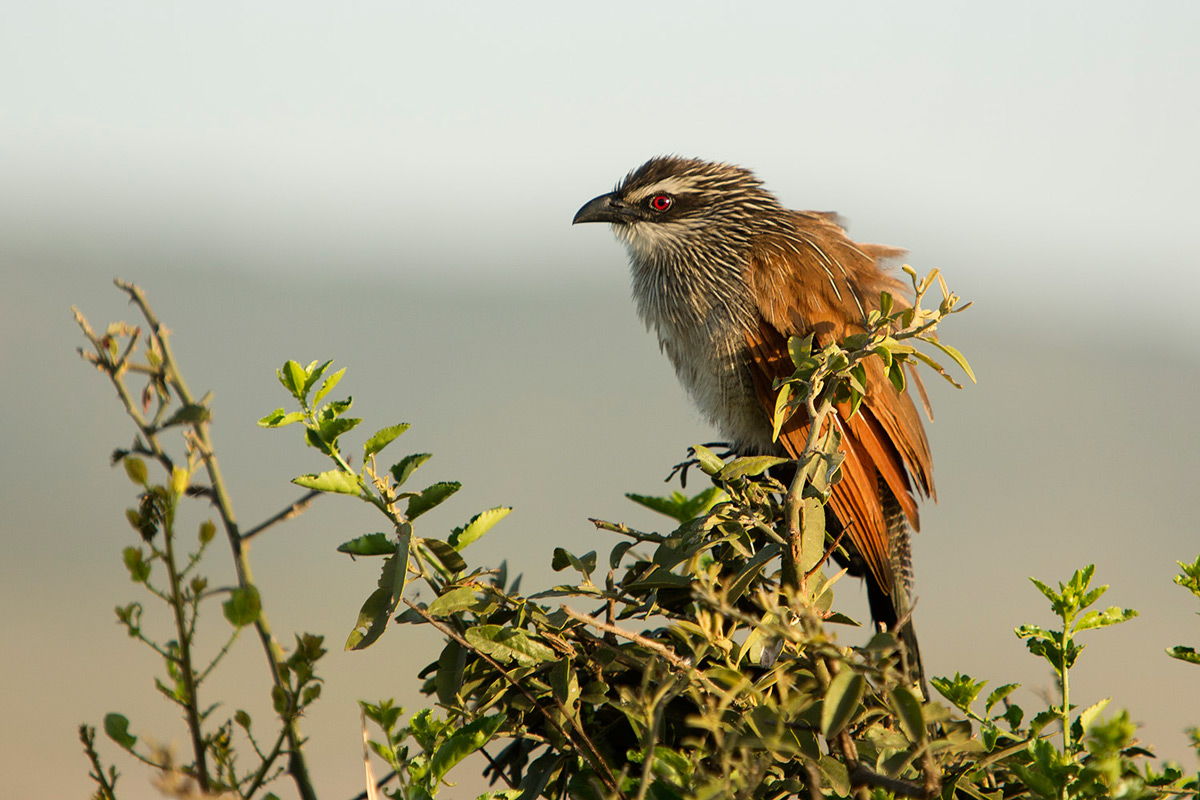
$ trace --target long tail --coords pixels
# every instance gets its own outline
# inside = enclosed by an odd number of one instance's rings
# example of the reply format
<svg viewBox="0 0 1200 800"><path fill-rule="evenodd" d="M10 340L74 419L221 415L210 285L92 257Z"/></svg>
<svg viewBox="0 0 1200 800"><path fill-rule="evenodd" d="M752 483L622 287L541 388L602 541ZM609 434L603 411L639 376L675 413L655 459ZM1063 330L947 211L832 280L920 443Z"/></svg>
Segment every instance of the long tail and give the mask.
<svg viewBox="0 0 1200 800"><path fill-rule="evenodd" d="M891 569L893 580L890 593L890 597L886 598L893 616L885 620L876 617L897 634L902 645L902 665L909 682L918 684L925 698L930 697L917 639L911 617L913 608L912 599L913 577L910 531L908 521L899 504L885 487L881 485L889 536Z"/></svg>

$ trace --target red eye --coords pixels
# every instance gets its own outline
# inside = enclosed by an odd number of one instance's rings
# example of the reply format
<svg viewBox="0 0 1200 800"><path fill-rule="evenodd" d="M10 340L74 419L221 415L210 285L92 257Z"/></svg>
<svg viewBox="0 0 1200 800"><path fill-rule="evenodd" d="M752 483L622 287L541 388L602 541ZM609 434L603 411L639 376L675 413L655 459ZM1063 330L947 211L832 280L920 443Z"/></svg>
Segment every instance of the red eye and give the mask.
<svg viewBox="0 0 1200 800"><path fill-rule="evenodd" d="M663 212L669 209L673 203L673 199L668 195L661 194L652 197L649 202L650 207L654 210L659 212Z"/></svg>

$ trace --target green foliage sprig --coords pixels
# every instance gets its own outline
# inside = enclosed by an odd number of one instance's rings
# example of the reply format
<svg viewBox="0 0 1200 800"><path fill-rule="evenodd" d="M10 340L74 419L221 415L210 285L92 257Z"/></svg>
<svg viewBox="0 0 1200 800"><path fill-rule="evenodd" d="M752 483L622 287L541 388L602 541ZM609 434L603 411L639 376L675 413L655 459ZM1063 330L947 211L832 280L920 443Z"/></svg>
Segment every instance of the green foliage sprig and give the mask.
<svg viewBox="0 0 1200 800"><path fill-rule="evenodd" d="M459 553L512 511L510 507L496 507L479 513L444 539L413 536L413 520L450 498L462 485L456 482L437 482L417 492L401 491L402 485L431 454L409 454L383 471L376 461L381 452L408 429L409 424L394 424L376 431L363 444L363 467L356 471L342 454L340 439L362 421L345 415L352 405L352 397L320 404L344 376L345 368L325 375L332 361L310 363L307 368L290 359L276 372L281 383L301 408L289 413L282 407L260 419L258 425L272 429L303 422L306 443L328 457L335 464L332 470L299 476L292 482L316 492L351 495L374 506L388 519L395 538L379 533L365 534L341 545L338 550L353 556L385 556L378 585L361 607L357 623L346 641L346 649L364 649L378 640L401 601L411 573L423 579L439 596L466 565Z"/></svg>

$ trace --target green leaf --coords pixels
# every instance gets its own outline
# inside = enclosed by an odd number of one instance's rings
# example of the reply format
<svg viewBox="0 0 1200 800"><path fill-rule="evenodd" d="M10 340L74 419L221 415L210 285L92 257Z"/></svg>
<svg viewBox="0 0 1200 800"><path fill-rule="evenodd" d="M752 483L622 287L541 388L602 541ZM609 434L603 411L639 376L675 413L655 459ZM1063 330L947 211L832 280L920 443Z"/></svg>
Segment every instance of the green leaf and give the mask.
<svg viewBox="0 0 1200 800"><path fill-rule="evenodd" d="M821 733L827 739L831 739L842 731L859 710L866 688L866 681L862 675L844 665L837 675L832 679L823 701L821 713Z"/></svg>
<svg viewBox="0 0 1200 800"><path fill-rule="evenodd" d="M345 646L345 650L361 650L373 644L383 633L392 614L400 603L407 582L409 557L412 544L412 527L408 523L399 526L396 553L385 560L376 588L362 606L354 628L348 638Z"/></svg>
<svg viewBox="0 0 1200 800"><path fill-rule="evenodd" d="M1009 766L1017 775L1023 784L1038 795L1049 800L1062 796L1054 782L1046 776L1018 763L1010 762Z"/></svg>
<svg viewBox="0 0 1200 800"><path fill-rule="evenodd" d="M168 427L183 424L192 424L206 422L211 419L211 411L206 407L199 404L187 404L178 409L163 423L161 427Z"/></svg>
<svg viewBox="0 0 1200 800"><path fill-rule="evenodd" d="M441 565L445 571L451 574L456 574L466 569L467 564L464 558L447 542L433 538L420 538L419 542L424 551Z"/></svg>
<svg viewBox="0 0 1200 800"><path fill-rule="evenodd" d="M985 714L989 713L994 706L1008 696L1015 689L1019 688L1020 684L1010 683L998 687L988 695L985 706Z"/></svg>
<svg viewBox="0 0 1200 800"><path fill-rule="evenodd" d="M893 307L894 299L892 294L886 291L881 291L879 309L881 316L886 317L890 316Z"/></svg>
<svg viewBox="0 0 1200 800"><path fill-rule="evenodd" d="M800 567L806 573L811 572L821 561L824 554L826 527L825 507L817 497L804 497L801 521L801 551L802 558Z"/></svg>
<svg viewBox="0 0 1200 800"><path fill-rule="evenodd" d="M258 427L273 428L289 425L304 419L304 414L301 412L296 412L286 413L284 408L280 407L257 421Z"/></svg>
<svg viewBox="0 0 1200 800"><path fill-rule="evenodd" d="M1029 732L1030 736L1037 736L1047 726L1061 719L1058 712L1054 710L1048 709L1038 713L1031 719L1030 723Z"/></svg>
<svg viewBox="0 0 1200 800"><path fill-rule="evenodd" d="M851 792L851 785L848 770L845 764L829 755L822 755L820 759L820 771L837 797L849 797Z"/></svg>
<svg viewBox="0 0 1200 800"><path fill-rule="evenodd" d="M797 336L789 337L787 344L789 355L794 365L799 368L802 362L811 356L813 350L814 334L811 333L803 339Z"/></svg>
<svg viewBox="0 0 1200 800"><path fill-rule="evenodd" d="M549 647L531 639L523 630L497 625L478 625L467 629L465 637L473 647L503 663L515 661L521 666L531 666L556 660L557 653Z"/></svg>
<svg viewBox="0 0 1200 800"><path fill-rule="evenodd" d="M341 435L351 430L363 421L360 418L336 417L331 417L326 419L322 419L318 425L318 432L323 441L333 444Z"/></svg>
<svg viewBox="0 0 1200 800"><path fill-rule="evenodd" d="M484 535L496 524L511 512L513 508L500 506L492 508L475 515L466 525L453 530L449 538L449 543L454 549L461 551Z"/></svg>
<svg viewBox="0 0 1200 800"><path fill-rule="evenodd" d="M986 681L975 681L968 675L957 673L952 680L944 677L935 677L930 680L933 687L955 706L965 711L969 709L981 690L986 686Z"/></svg>
<svg viewBox="0 0 1200 800"><path fill-rule="evenodd" d="M858 412L861 405L865 398L865 394L852 387L849 391L849 407L846 413L846 419L854 417Z"/></svg>
<svg viewBox="0 0 1200 800"><path fill-rule="evenodd" d="M141 548L129 546L122 550L123 561L130 574L131 581L135 583L145 583L151 573L151 564L145 558Z"/></svg>
<svg viewBox="0 0 1200 800"><path fill-rule="evenodd" d="M633 493L625 493L626 498L642 506L680 522L686 522L692 517L681 518L682 510L687 503L687 498L680 492L674 492L668 497L644 495Z"/></svg>
<svg viewBox="0 0 1200 800"><path fill-rule="evenodd" d="M1080 610L1091 605L1102 595L1106 592L1109 587L1105 585L1097 588L1087 593L1078 601L1077 606Z"/></svg>
<svg viewBox="0 0 1200 800"><path fill-rule="evenodd" d="M906 379L903 367L903 361L899 359L894 359L888 371L888 376L889 380L898 393L902 393L905 391Z"/></svg>
<svg viewBox="0 0 1200 800"><path fill-rule="evenodd" d="M365 534L343 543L337 547L337 551L354 556L366 556L389 555L396 552L396 544L387 534L380 532Z"/></svg>
<svg viewBox="0 0 1200 800"><path fill-rule="evenodd" d="M282 385L299 401L303 404L304 396L304 387L307 376L303 368L295 360L288 360L276 373Z"/></svg>
<svg viewBox="0 0 1200 800"><path fill-rule="evenodd" d="M624 556L628 550L637 544L633 541L620 541L615 545L610 553L609 561L610 567L615 570L619 565Z"/></svg>
<svg viewBox="0 0 1200 800"><path fill-rule="evenodd" d="M402 486L415 470L419 466L432 457L432 454L426 453L419 453L406 456L399 462L393 465L389 470L395 482L397 487Z"/></svg>
<svg viewBox="0 0 1200 800"><path fill-rule="evenodd" d="M654 565L654 567L627 585L627 589L635 592L647 589L664 588L685 588L691 586L691 578L686 575L677 574L659 565Z"/></svg>
<svg viewBox="0 0 1200 800"><path fill-rule="evenodd" d="M1200 556L1193 565L1180 561L1176 561L1182 571L1172 579L1174 582L1186 589L1198 597L1200 597Z"/></svg>
<svg viewBox="0 0 1200 800"><path fill-rule="evenodd" d="M921 339L936 347L951 357L970 379L974 383L978 383L972 369L962 353L952 346L944 344L933 338L924 338Z"/></svg>
<svg viewBox="0 0 1200 800"><path fill-rule="evenodd" d="M128 477L134 484L145 487L148 479L148 471L145 462L140 458L133 456L126 456L122 461Z"/></svg>
<svg viewBox="0 0 1200 800"><path fill-rule="evenodd" d="M790 407L793 391L789 385L783 385L778 391L772 417L772 442L777 441L783 427L791 416Z"/></svg>
<svg viewBox="0 0 1200 800"><path fill-rule="evenodd" d="M361 607L356 625L347 639L345 646L346 651L364 649L374 643L382 633L386 626L390 613L389 605L390 591L386 589L377 588L368 597Z"/></svg>
<svg viewBox="0 0 1200 800"><path fill-rule="evenodd" d="M138 738L128 732L129 720L124 716L117 713L108 713L104 719L104 729L107 736L125 750L131 752Z"/></svg>
<svg viewBox="0 0 1200 800"><path fill-rule="evenodd" d="M447 641L439 656L436 678L436 693L439 702L446 706L461 707L460 693L463 683L466 652L459 643L451 639Z"/></svg>
<svg viewBox="0 0 1200 800"><path fill-rule="evenodd" d="M724 467L724 461L715 454L708 448L701 445L694 445L692 449L701 468L707 474L714 475Z"/></svg>
<svg viewBox="0 0 1200 800"><path fill-rule="evenodd" d="M1176 646L1166 649L1166 653L1173 658L1190 663L1196 664L1200 664L1200 652L1197 652L1194 648L1186 646Z"/></svg>
<svg viewBox="0 0 1200 800"><path fill-rule="evenodd" d="M728 595L728 602L733 603L740 599L754 580L761 573L764 568L782 549L778 543L769 543L760 550L753 558L748 561L729 584Z"/></svg>
<svg viewBox="0 0 1200 800"><path fill-rule="evenodd" d="M304 368L305 378L302 389L306 396L332 363L332 360L328 360L318 365L318 361L314 360L308 366Z"/></svg>
<svg viewBox="0 0 1200 800"><path fill-rule="evenodd" d="M921 702L913 692L907 686L897 686L890 691L891 704L897 714L897 718L905 734L909 740L915 743L923 742L927 737L926 725L922 709Z"/></svg>
<svg viewBox="0 0 1200 800"><path fill-rule="evenodd" d="M410 426L406 422L381 429L371 436L364 444L364 461L383 450L389 444L399 436L405 432Z"/></svg>
<svg viewBox="0 0 1200 800"><path fill-rule="evenodd" d="M461 483L455 482L439 482L433 484L409 499L406 514L410 521L418 517L441 503L461 488Z"/></svg>
<svg viewBox="0 0 1200 800"><path fill-rule="evenodd" d="M1024 711L1020 706L1013 704L1009 704L1001 718L1007 723L1012 731L1017 732L1024 716Z"/></svg>
<svg viewBox="0 0 1200 800"><path fill-rule="evenodd" d="M464 586L453 589L437 597L427 608L427 612L433 617L444 617L457 612L474 608L479 605L479 600L473 587Z"/></svg>
<svg viewBox="0 0 1200 800"><path fill-rule="evenodd" d="M566 709L572 709L580 694L580 687L577 674L570 657L559 659L550 670L549 681L555 697Z"/></svg>
<svg viewBox="0 0 1200 800"><path fill-rule="evenodd" d="M239 628L252 624L259 619L262 609L260 596L255 586L251 584L244 587L239 587L232 590L229 599L222 604L223 615L234 627Z"/></svg>
<svg viewBox="0 0 1200 800"><path fill-rule="evenodd" d="M327 455L331 455L332 451L328 443L323 440L318 431L310 427L306 427L305 432L305 440L307 445L314 448Z"/></svg>
<svg viewBox="0 0 1200 800"><path fill-rule="evenodd" d="M1122 609L1115 607L1111 607L1103 611L1090 611L1079 618L1074 627L1075 632L1089 629L1106 627L1125 622L1139 615L1135 609Z"/></svg>
<svg viewBox="0 0 1200 800"><path fill-rule="evenodd" d="M1034 584L1045 597L1050 600L1052 604L1058 604L1062 602L1062 595L1054 590L1046 584L1033 577L1029 577L1030 581Z"/></svg>
<svg viewBox="0 0 1200 800"><path fill-rule="evenodd" d="M1047 631L1039 626L1026 624L1018 627L1014 631L1019 638L1026 639L1033 639L1057 642L1060 635L1058 632Z"/></svg>
<svg viewBox="0 0 1200 800"><path fill-rule="evenodd" d="M344 400L336 401L331 401L322 407L318 416L323 421L327 422L340 416L353 406L353 397L348 397Z"/></svg>
<svg viewBox="0 0 1200 800"><path fill-rule="evenodd" d="M747 456L745 457L737 457L720 469L715 477L722 481L731 481L737 478L755 476L762 474L772 467L785 463L790 459L768 456Z"/></svg>
<svg viewBox="0 0 1200 800"><path fill-rule="evenodd" d="M704 670L704 675L712 682L728 690L732 690L744 686L749 682L749 678L743 673L737 670L719 666L715 666Z"/></svg>
<svg viewBox="0 0 1200 800"><path fill-rule="evenodd" d="M475 752L488 743L505 723L507 717L503 714L497 714L476 720L464 726L457 731L433 753L430 763L433 776L438 780L443 779L450 770L467 756Z"/></svg>
<svg viewBox="0 0 1200 800"><path fill-rule="evenodd" d="M1112 698L1110 697L1098 701L1081 712L1078 719L1078 723L1082 732L1086 733L1094 723L1096 718L1105 708L1110 703Z"/></svg>
<svg viewBox="0 0 1200 800"><path fill-rule="evenodd" d="M361 479L356 475L340 470L331 470L317 474L311 474L303 475L293 479L293 483L301 487L324 492L357 495L361 493Z"/></svg>
<svg viewBox="0 0 1200 800"><path fill-rule="evenodd" d="M346 368L342 368L326 378L312 401L312 405L317 406L324 398L340 381L346 371ZM332 362L326 362L326 366Z"/></svg>
<svg viewBox="0 0 1200 800"><path fill-rule="evenodd" d="M582 556L578 557L560 547L556 547L553 552L552 561L552 568L556 571L561 571L569 566L586 577L590 578L591 573L595 570L597 562L597 555L594 550Z"/></svg>
<svg viewBox="0 0 1200 800"><path fill-rule="evenodd" d="M880 358L886 371L891 369L893 364L893 359L891 351L887 348L882 346L878 346L871 351Z"/></svg>
<svg viewBox="0 0 1200 800"><path fill-rule="evenodd" d="M865 364L861 361L851 366L847 376L852 387L861 394L867 393L867 380L865 368Z"/></svg>

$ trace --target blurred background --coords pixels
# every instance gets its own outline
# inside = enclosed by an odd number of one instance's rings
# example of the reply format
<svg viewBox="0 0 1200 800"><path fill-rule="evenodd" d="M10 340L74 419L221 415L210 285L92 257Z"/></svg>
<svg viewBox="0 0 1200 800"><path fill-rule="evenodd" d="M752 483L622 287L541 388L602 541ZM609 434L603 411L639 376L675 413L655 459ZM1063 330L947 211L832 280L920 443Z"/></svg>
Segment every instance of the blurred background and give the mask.
<svg viewBox="0 0 1200 800"><path fill-rule="evenodd" d="M1200 723L1196 668L1166 658L1163 647L1200 642L1195 601L1170 578L1200 551L1194 507L1200 486L1200 325L1195 235L1200 177L1200 6L1193 3L804 3L412 4L47 2L11 5L0 33L0 358L5 425L0 426L1 769L7 797L84 796L90 789L75 727L120 710L138 736L184 751L185 730L151 685L158 661L115 626L112 607L142 598L121 565L134 489L107 456L133 438L110 385L78 358L72 303L97 327L135 315L110 280L136 280L168 327L193 392L214 391L215 441L241 522L252 525L299 496L289 478L325 467L294 429L262 431L254 421L288 401L273 372L285 360L336 359L365 427L413 423L388 453L434 452L416 481L461 480L465 489L427 518L426 533L445 531L490 505L514 505L514 513L468 553L474 564L507 561L528 592L551 584L550 547L607 552L615 541L586 522L597 516L658 530L668 523L624 500L623 492L656 493L688 445L713 439L631 309L624 253L602 226L570 227L574 211L651 155L678 152L751 166L790 207L841 211L857 239L905 246L920 273L937 266L974 308L944 326L942 337L968 354L980 381L960 393L929 378L937 419L930 425L940 502L926 507L916 544L918 625L928 671L1025 685L1013 698L1029 708L1053 683L1011 631L1017 624L1054 622L1028 576L1054 583L1090 561L1111 589L1102 602L1141 610L1138 620L1092 635L1072 679L1072 700L1129 708L1153 750L1195 768L1182 728ZM335 497L254 542L254 567L276 635L327 634L326 692L304 725L321 796L347 798L362 789L357 699L391 697L418 708L416 669L437 657L437 637L397 627L365 654L340 651L378 567L334 554L336 544L380 526L353 502ZM249 636L208 691L268 726L267 673ZM146 773L101 736L101 753L121 768L123 797L155 797ZM862 586L847 580L838 603L865 617ZM212 584L228 582L228 557L214 547ZM204 642L219 643L225 624L214 607Z"/></svg>

